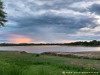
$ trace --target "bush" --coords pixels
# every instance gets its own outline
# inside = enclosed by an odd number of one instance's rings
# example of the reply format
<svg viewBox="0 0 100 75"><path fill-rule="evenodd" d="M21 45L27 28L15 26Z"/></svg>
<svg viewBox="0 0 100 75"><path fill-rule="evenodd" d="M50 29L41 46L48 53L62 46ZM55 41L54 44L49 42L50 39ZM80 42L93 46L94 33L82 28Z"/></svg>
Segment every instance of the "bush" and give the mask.
<svg viewBox="0 0 100 75"><path fill-rule="evenodd" d="M38 57L41 55L39 54L34 55L37 57Z"/></svg>

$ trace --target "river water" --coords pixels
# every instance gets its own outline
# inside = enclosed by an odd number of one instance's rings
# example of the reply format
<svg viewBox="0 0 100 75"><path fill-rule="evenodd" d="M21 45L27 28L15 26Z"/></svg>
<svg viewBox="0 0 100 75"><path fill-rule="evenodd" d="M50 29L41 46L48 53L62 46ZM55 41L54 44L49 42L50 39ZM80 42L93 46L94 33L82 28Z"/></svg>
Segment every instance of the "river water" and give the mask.
<svg viewBox="0 0 100 75"><path fill-rule="evenodd" d="M89 51L100 51L100 47L81 47L75 46L77 47L73 46L9 46L7 47L0 47L0 51L25 51L31 53L36 53L49 52L81 52L86 51L84 52Z"/></svg>

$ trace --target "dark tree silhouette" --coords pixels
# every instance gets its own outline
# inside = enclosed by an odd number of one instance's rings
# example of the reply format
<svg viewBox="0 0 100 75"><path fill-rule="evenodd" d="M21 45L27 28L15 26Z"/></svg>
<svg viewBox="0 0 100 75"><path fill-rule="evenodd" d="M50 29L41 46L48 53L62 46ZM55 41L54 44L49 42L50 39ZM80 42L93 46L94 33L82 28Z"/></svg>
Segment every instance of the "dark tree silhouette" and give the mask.
<svg viewBox="0 0 100 75"><path fill-rule="evenodd" d="M4 9L3 2L0 0L0 26L4 26L4 23L7 22L6 18L6 14L3 9Z"/></svg>

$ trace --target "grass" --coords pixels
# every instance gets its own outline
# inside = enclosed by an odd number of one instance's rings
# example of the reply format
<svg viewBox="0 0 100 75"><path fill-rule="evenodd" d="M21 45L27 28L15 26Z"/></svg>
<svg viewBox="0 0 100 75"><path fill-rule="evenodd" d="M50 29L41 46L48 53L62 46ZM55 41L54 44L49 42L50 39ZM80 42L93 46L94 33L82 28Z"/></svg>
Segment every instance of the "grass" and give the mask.
<svg viewBox="0 0 100 75"><path fill-rule="evenodd" d="M22 53L15 51L17 52L9 51L1 51L0 54L0 75L100 75L100 60L96 60L84 59L75 58L65 57L54 56L40 55L28 53ZM63 71L70 72L99 72L95 74L91 73L79 74L80 73L73 74L75 73L70 74L72 73L66 74L68 73L64 74L62 73Z"/></svg>

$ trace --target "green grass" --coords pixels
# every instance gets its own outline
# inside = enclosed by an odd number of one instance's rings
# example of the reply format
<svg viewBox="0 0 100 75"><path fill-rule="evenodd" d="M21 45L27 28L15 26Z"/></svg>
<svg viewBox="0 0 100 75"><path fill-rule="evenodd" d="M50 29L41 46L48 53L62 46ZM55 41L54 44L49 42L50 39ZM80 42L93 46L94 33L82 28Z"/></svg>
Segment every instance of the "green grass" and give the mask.
<svg viewBox="0 0 100 75"><path fill-rule="evenodd" d="M82 59L75 58L63 57L54 56L40 55L38 57L36 56L38 55L29 53L23 54L19 52L14 52L10 51L10 52L5 51L1 51L0 54L0 75L100 75L100 60L96 60ZM78 74L80 73L74 74L75 73L69 74L62 74L63 71L70 72L98 72L98 74Z"/></svg>

